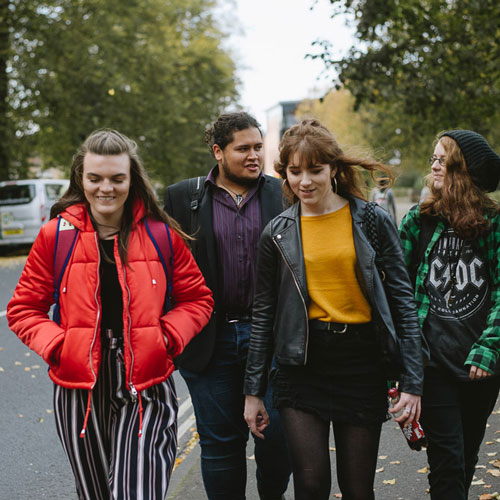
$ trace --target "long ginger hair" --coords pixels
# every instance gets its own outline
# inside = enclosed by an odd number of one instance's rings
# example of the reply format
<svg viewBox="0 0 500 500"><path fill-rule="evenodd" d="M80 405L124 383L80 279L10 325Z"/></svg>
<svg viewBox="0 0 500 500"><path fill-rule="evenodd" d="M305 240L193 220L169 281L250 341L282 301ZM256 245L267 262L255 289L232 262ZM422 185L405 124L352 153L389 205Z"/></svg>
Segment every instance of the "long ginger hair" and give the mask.
<svg viewBox="0 0 500 500"><path fill-rule="evenodd" d="M426 176L425 181L430 190L430 194L421 205L421 214L425 214L444 218L459 237L468 240L472 240L486 233L490 229L490 224L484 215L494 215L500 212L500 205L474 184L467 170L465 159L460 148L453 138L446 136L436 138L435 145L440 142L445 152L446 172L443 185L441 189L434 188L432 173Z"/></svg>

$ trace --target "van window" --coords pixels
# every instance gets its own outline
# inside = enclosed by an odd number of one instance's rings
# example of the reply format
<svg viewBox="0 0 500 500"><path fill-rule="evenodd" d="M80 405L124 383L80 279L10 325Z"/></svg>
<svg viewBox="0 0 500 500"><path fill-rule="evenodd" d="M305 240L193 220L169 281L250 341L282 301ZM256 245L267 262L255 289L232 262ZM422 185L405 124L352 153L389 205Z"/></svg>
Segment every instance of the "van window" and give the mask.
<svg viewBox="0 0 500 500"><path fill-rule="evenodd" d="M0 206L7 205L11 205L28 204L34 199L35 195L35 186L32 184L24 184L22 185L9 185L0 187Z"/></svg>
<svg viewBox="0 0 500 500"><path fill-rule="evenodd" d="M59 199L65 190L65 186L61 184L46 184L45 187L45 192L48 200L53 201L55 201Z"/></svg>

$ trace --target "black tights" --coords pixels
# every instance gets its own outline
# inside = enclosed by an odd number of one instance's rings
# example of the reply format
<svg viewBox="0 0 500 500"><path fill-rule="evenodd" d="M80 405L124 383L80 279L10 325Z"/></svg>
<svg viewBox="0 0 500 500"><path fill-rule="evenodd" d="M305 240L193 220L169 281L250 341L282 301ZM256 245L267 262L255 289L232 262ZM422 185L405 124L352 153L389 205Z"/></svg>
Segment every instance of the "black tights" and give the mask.
<svg viewBox="0 0 500 500"><path fill-rule="evenodd" d="M295 500L328 500L331 487L331 477L329 449L329 439L330 423L321 419L317 416L292 408L284 408L279 411L287 439L292 462L294 484ZM380 437L381 425L369 428L345 424L334 424L337 468L337 477L343 500L374 500L373 485Z"/></svg>

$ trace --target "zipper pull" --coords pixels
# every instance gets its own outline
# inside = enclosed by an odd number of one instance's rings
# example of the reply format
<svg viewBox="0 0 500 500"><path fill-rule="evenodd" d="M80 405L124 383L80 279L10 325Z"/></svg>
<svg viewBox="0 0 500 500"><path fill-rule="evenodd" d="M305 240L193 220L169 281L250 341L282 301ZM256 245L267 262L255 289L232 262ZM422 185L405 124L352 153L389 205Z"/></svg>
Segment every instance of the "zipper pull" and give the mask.
<svg viewBox="0 0 500 500"><path fill-rule="evenodd" d="M131 399L134 403L135 402L138 400L138 393L132 383L129 384L130 388L129 393L130 393Z"/></svg>

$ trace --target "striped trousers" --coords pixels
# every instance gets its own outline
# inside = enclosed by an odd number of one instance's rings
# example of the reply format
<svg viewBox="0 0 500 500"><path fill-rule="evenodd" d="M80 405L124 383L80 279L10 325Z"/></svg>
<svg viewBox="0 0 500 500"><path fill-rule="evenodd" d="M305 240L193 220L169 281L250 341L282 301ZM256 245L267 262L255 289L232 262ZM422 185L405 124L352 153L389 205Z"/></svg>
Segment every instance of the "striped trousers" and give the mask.
<svg viewBox="0 0 500 500"><path fill-rule="evenodd" d="M125 372L121 348L103 348L103 358L97 382L92 392L91 405L85 436L81 439L80 435L84 422L89 394L88 390L68 389L54 385L54 408L57 431L74 473L78 498L84 500L164 500L175 460L177 441L177 401L173 378L169 377L166 381L141 392L143 411L142 436L139 438L139 402L132 399L125 386Z"/></svg>

